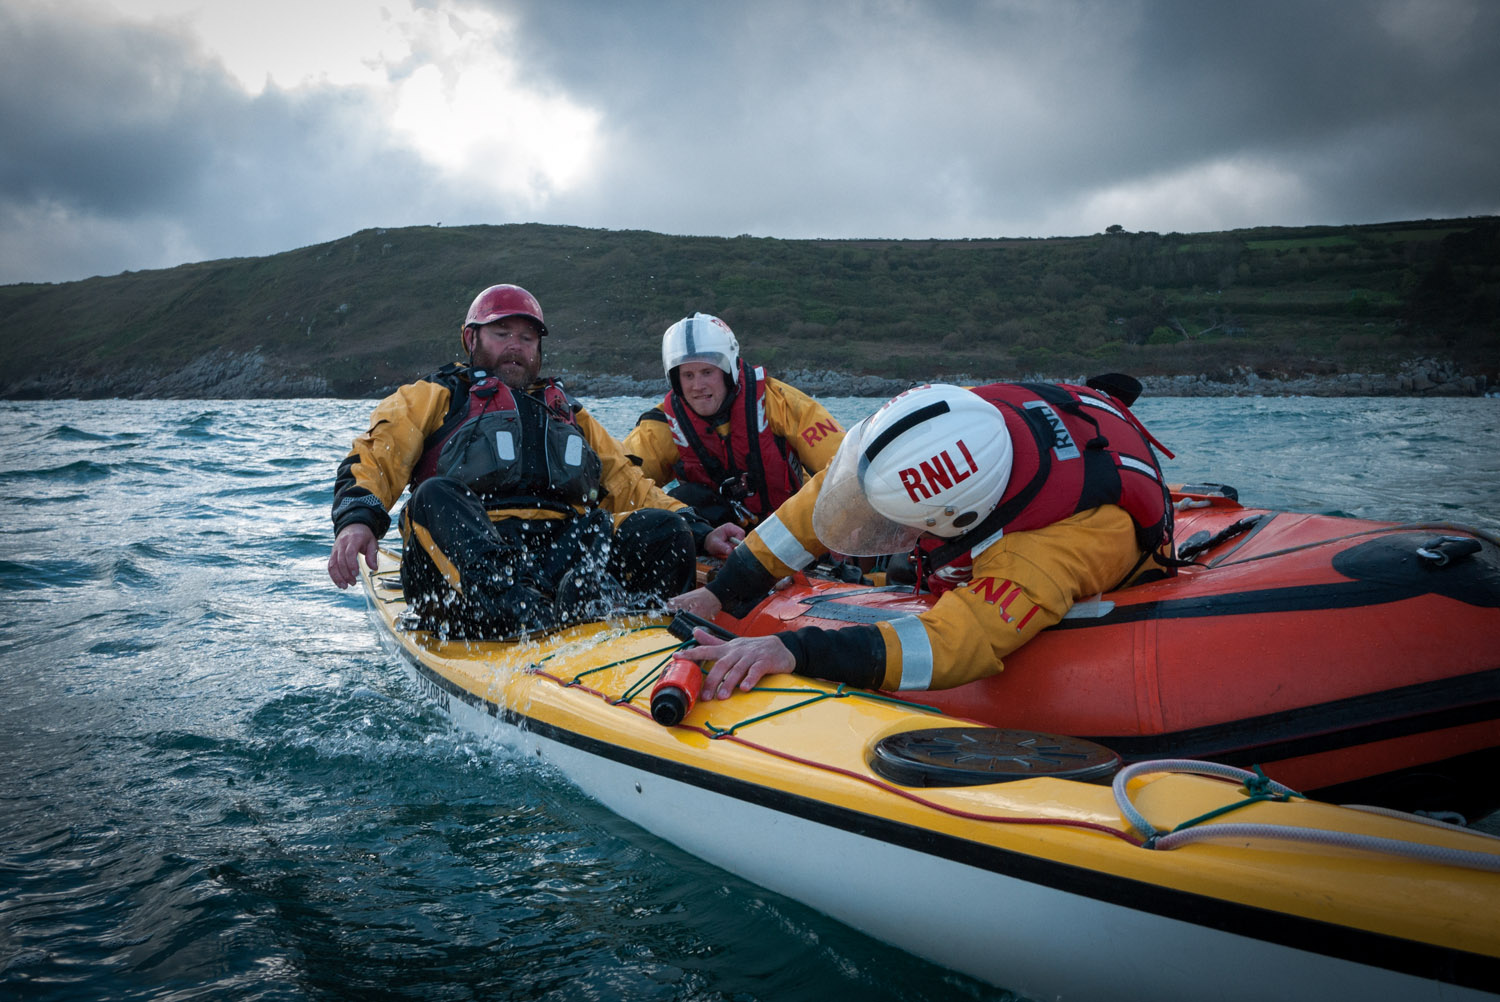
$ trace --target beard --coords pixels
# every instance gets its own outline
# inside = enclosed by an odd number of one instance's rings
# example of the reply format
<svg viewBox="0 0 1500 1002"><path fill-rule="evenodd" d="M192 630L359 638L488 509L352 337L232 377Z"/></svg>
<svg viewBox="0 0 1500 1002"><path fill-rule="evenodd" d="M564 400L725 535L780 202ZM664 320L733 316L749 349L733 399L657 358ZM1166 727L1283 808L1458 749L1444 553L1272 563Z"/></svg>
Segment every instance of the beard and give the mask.
<svg viewBox="0 0 1500 1002"><path fill-rule="evenodd" d="M541 366L540 354L529 360L503 360L489 370L498 376L511 390L524 390L538 380Z"/></svg>
<svg viewBox="0 0 1500 1002"><path fill-rule="evenodd" d="M524 390L538 380L541 366L541 353L539 348L530 357L512 350L502 354L490 355L486 353L471 356L471 364L476 368L490 373L497 377L512 390Z"/></svg>

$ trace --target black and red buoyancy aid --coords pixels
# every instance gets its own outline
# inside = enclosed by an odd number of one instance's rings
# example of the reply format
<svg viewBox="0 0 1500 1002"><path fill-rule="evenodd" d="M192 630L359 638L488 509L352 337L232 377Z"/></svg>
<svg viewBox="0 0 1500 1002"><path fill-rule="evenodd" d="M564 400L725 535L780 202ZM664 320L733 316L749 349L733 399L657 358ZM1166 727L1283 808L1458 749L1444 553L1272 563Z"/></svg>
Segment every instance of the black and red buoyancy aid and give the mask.
<svg viewBox="0 0 1500 1002"><path fill-rule="evenodd" d="M669 392L662 405L680 458L673 470L681 481L707 485L746 507L759 519L763 519L799 489L802 483L801 469L784 438L769 429L765 402L766 378L762 367L751 368L740 360L739 397L731 404L729 416L730 434L726 441L709 421L701 417L674 392Z"/></svg>
<svg viewBox="0 0 1500 1002"><path fill-rule="evenodd" d="M411 487L434 475L454 477L480 496L488 507L547 507L569 510L578 505L590 506L598 501L602 462L581 432L574 416L577 406L556 381L546 380L538 393L515 393L497 377L458 366L437 374L454 395L442 427L429 436L411 478Z"/></svg>
<svg viewBox="0 0 1500 1002"><path fill-rule="evenodd" d="M918 546L915 563L926 587L937 594L967 582L971 574L974 549L1007 533L1044 527L1100 505L1113 504L1122 507L1134 520L1141 549L1149 554L1170 538L1173 512L1164 478L1153 450L1155 441L1123 403L1108 394L1084 386L1032 383L998 383L972 389L1002 412L1014 449L1009 483L996 508L976 526L953 540L925 538Z"/></svg>

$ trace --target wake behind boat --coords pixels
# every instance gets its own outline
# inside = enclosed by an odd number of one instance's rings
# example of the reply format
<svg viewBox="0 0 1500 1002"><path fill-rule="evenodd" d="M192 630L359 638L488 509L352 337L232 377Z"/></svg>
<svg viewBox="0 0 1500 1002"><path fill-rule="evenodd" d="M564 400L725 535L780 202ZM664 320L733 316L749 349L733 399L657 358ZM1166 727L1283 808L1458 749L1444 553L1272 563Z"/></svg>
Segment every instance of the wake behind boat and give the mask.
<svg viewBox="0 0 1500 1002"><path fill-rule="evenodd" d="M727 701L696 704L678 727L659 725L650 712L650 693L681 641L665 620L640 617L583 625L531 640L459 642L408 628L398 577L399 556L383 551L380 569L364 575L375 623L425 693L463 727L497 738L555 765L566 777L610 809L709 862L803 902L878 938L976 978L1039 998L1469 998L1500 992L1500 840L1426 819L1324 805L1233 767L1149 759L1123 769L1109 744L999 726L885 695L781 675ZM887 611L910 596L803 581L770 600L738 626L787 621L775 603L830 603ZM1237 551L1248 564L1272 562L1269 552L1297 548L1260 528L1268 556L1252 563L1251 528L1207 542L1205 563ZM1142 612L1171 602L1171 592L1136 600L1137 588L1105 596L1136 630L1163 630ZM1479 541L1478 551L1439 542L1448 559L1434 568L1494 567L1494 542L1456 531L1442 534ZM1480 697L1464 705L1494 703L1494 664L1470 673L1489 680ZM1059 733L1109 735L1103 727L1057 727ZM1157 684L1164 720L1176 689ZM1193 652L1199 662L1223 653L1222 644ZM1474 625L1466 619L1450 634L1462 640Z"/></svg>

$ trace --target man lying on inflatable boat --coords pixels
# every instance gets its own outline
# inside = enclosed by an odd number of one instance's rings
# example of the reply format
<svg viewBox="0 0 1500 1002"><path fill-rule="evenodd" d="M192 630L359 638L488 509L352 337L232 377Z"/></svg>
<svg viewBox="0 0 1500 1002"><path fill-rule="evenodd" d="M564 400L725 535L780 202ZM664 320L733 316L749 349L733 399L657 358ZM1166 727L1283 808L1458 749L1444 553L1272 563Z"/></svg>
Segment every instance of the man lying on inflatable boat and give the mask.
<svg viewBox="0 0 1500 1002"><path fill-rule="evenodd" d="M1154 447L1171 457L1128 410L1140 388L1129 376L1092 378L1087 386L1003 382L969 389L939 384L919 386L895 397L848 432L833 461L749 535L708 585L672 599L669 605L702 616L744 616L782 577L807 567L829 550L859 557L913 551L919 586L941 596L927 612L886 622L827 630L815 627L725 641L701 629L680 657L714 662L703 683L702 699L727 698L736 687L749 691L767 674L792 672L865 688L920 690L954 687L1001 671L1004 657L1062 618L1075 602L1170 567L1172 507Z"/></svg>

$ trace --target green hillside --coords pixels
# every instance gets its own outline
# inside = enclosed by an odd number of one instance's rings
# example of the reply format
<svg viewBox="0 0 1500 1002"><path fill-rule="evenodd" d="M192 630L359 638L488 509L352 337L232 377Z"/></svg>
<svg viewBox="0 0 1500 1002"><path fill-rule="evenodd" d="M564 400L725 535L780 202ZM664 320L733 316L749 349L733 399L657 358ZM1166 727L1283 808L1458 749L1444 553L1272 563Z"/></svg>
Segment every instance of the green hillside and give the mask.
<svg viewBox="0 0 1500 1002"><path fill-rule="evenodd" d="M459 354L458 328L469 301L485 285L508 280L528 287L543 304L552 334L545 343L549 370L659 378L659 336L667 324L694 310L717 313L733 326L753 359L775 370L811 369L915 379L957 373L996 378L1121 370L1143 375L1210 373L1246 366L1266 376L1390 371L1412 357L1439 357L1495 385L1500 374L1500 219L1488 217L1345 227L1269 228L1198 234L1109 232L1082 238L965 240L799 240L687 237L530 224L364 230L344 239L261 258L231 259L61 284L0 286L0 396L130 396L171 372L210 383L253 354L262 370L243 395L287 395L317 384L333 395L366 396L425 372Z"/></svg>

